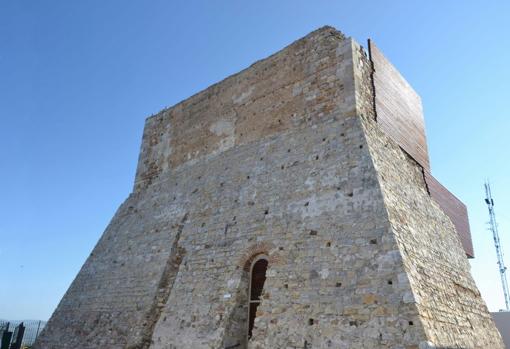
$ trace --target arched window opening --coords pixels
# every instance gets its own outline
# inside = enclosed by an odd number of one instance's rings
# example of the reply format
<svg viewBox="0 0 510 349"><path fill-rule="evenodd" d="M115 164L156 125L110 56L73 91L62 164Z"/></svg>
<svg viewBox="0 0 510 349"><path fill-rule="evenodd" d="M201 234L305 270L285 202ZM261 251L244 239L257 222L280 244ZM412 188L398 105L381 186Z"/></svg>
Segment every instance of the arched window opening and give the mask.
<svg viewBox="0 0 510 349"><path fill-rule="evenodd" d="M260 299L263 289L266 278L266 273L268 265L268 261L266 256L262 255L256 258L252 263L250 271L249 301L248 326L248 339L252 338L252 332L256 316L257 309L260 304L261 300Z"/></svg>

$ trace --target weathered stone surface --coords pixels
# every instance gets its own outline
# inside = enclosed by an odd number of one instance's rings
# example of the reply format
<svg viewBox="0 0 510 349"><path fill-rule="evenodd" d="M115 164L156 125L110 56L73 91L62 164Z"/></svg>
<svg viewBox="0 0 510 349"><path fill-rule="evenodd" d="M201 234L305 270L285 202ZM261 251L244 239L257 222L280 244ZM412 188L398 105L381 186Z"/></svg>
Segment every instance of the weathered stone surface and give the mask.
<svg viewBox="0 0 510 349"><path fill-rule="evenodd" d="M133 193L121 206L39 338L37 348L397 348L503 348L501 339L473 282L465 255L452 223L426 191L420 166L380 129L373 118L373 88L371 82L371 65L359 44L326 26L270 57L147 120ZM249 264L258 253L268 256L269 266L251 340L246 343Z"/></svg>

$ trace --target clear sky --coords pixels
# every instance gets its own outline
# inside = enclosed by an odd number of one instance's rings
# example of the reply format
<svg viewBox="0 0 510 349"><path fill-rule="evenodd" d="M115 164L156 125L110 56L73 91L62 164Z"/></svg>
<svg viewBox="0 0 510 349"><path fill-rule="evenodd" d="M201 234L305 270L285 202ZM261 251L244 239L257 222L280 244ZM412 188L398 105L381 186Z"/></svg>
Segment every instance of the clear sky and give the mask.
<svg viewBox="0 0 510 349"><path fill-rule="evenodd" d="M504 305L492 238L486 227L488 216L483 199L483 180L491 178L503 245L507 252L506 262L510 267L510 112L508 104L510 100L510 1L335 1L331 0L253 1L113 1L47 1L1 0L0 8L0 319L48 319L118 207L131 191L145 117L185 98L271 54L320 26L331 25L364 44L370 36L420 94L423 100L433 174L468 205L476 257L471 263L473 275L490 309L497 310Z"/></svg>

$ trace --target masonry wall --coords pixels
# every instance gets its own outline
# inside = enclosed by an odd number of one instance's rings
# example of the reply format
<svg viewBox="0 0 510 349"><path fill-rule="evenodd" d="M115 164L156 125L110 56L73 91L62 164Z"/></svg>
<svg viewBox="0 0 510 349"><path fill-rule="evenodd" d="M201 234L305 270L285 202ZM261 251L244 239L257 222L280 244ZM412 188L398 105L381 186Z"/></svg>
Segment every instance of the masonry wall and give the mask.
<svg viewBox="0 0 510 349"><path fill-rule="evenodd" d="M473 258L474 254L466 206L446 188L432 176L431 171L425 131L425 125L422 107L421 99L412 87L377 47L372 40L368 40L368 46L372 68L371 79L373 104L378 127L393 140L422 167L427 189L430 195L440 206L453 222L460 237L467 256Z"/></svg>
<svg viewBox="0 0 510 349"><path fill-rule="evenodd" d="M336 46L346 38L339 32L332 31L312 35L297 41L283 50L216 84L180 103L148 119L145 126L141 152L135 183L135 190L139 190L160 179L171 170L205 161L218 155L232 148L260 141L271 136L309 128L332 115L353 113L353 84L348 75L350 67L347 59L336 57L336 51L343 48L332 46L332 41ZM339 65L339 61L344 61L343 65ZM344 57L349 52L343 52Z"/></svg>
<svg viewBox="0 0 510 349"><path fill-rule="evenodd" d="M414 163L370 121L373 108L369 66L358 45L334 29L326 26L237 74L146 120L134 191L121 206L39 338L37 348L247 348L426 348L428 341L459 343L479 348L470 341L484 329L495 335L485 317L486 310L469 275L469 269L451 222L425 194ZM247 267L258 253L269 256L267 276L251 342L247 345L244 334L247 296ZM447 249L453 249L451 265L459 268L457 274L444 270L449 264ZM462 296L452 304L452 279L464 288L453 288ZM471 332L462 321L458 327L453 322L465 319L473 323ZM482 343L499 344L485 336ZM428 279L442 284L428 286Z"/></svg>
<svg viewBox="0 0 510 349"><path fill-rule="evenodd" d="M172 125L161 135L159 126L145 134L159 136L160 141L143 150L137 183L138 189L151 182L145 191L157 193L173 188L176 206L185 206L190 215L179 244L188 251L153 335L153 348L216 348L243 345L244 330L238 338L229 331L235 324L237 310L246 304L245 266L257 253L264 253L270 258L263 300L258 312L251 348L315 348L344 347L352 348L412 346L426 337L416 318L417 310L410 300L410 290L395 243L390 234L382 199L359 120L356 115L352 58L352 40L346 40L335 31L327 29L317 33L205 92L149 121L155 125ZM176 156L171 155L182 139L205 139L212 132L219 133L217 140L195 150L180 149ZM185 134L181 121L195 118L193 134ZM160 144L171 147L171 153L161 157ZM218 106L236 112L209 112ZM144 175L145 168L159 168L148 176Z"/></svg>
<svg viewBox="0 0 510 349"><path fill-rule="evenodd" d="M154 306L157 288L167 261L170 257L171 248L175 238L180 216L169 214L167 208L155 205L156 200L146 200L142 195L132 194L119 209L49 321L37 342L38 348L97 348L101 347L116 348L124 348L140 344L148 334L148 314Z"/></svg>
<svg viewBox="0 0 510 349"><path fill-rule="evenodd" d="M400 145L383 131L375 120L372 90L368 88L371 74L371 64L361 50L356 50L355 67L360 115L373 162L377 172L392 230L397 241L412 288L414 301L419 310L420 320L424 327L431 347L444 348L504 348L503 343L485 304L470 273L470 268L462 243L450 218L431 197L428 192L422 167L402 149Z"/></svg>

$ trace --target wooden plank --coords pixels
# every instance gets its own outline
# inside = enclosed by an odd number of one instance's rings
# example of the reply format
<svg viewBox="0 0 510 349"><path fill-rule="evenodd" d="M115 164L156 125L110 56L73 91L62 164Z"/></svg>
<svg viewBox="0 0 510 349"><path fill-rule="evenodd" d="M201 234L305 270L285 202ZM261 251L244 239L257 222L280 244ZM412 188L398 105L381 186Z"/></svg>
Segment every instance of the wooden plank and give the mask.
<svg viewBox="0 0 510 349"><path fill-rule="evenodd" d="M474 253L467 211L466 206L445 187L431 175L429 171L424 171L425 178L431 197L437 202L444 212L450 218L456 229L468 258L474 258Z"/></svg>
<svg viewBox="0 0 510 349"><path fill-rule="evenodd" d="M393 139L412 157L425 169L430 170L429 157L428 153L421 99L420 97L398 71L386 58L370 39L369 41L369 51L374 70L373 76L373 80L375 91L375 104L377 120L383 130Z"/></svg>
<svg viewBox="0 0 510 349"><path fill-rule="evenodd" d="M370 58L374 67L373 80L377 121L382 130L424 168L424 175L431 197L437 202L444 212L450 218L456 229L468 258L473 258L474 254L466 206L431 175L421 98L375 45L370 39L368 43Z"/></svg>

